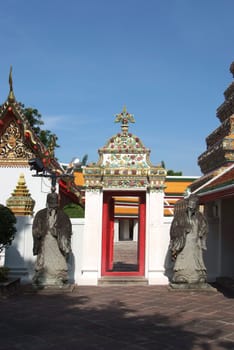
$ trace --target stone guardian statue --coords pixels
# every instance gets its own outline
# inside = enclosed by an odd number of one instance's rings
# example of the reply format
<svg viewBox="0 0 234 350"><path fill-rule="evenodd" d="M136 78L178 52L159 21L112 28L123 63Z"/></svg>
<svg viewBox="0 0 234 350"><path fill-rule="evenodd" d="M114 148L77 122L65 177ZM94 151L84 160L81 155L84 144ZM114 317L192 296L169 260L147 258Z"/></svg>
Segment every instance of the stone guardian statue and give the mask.
<svg viewBox="0 0 234 350"><path fill-rule="evenodd" d="M47 194L47 207L37 212L33 222L32 232L34 245L33 246L33 254L37 256L35 267L35 274L33 278L33 284L38 287L54 286L61 287L65 286L68 282L68 271L67 262L68 256L71 250L71 240L72 228L70 219L59 206L58 194L54 192Z"/></svg>
<svg viewBox="0 0 234 350"><path fill-rule="evenodd" d="M172 281L171 285L175 287L180 287L184 288L197 287L206 285L207 276L203 258L203 252L206 248L206 241L208 230L207 222L203 214L198 210L198 196L191 194L188 198L183 200L178 203L174 218L172 222L170 233L170 243L169 248L171 252L172 259L174 262Z"/></svg>

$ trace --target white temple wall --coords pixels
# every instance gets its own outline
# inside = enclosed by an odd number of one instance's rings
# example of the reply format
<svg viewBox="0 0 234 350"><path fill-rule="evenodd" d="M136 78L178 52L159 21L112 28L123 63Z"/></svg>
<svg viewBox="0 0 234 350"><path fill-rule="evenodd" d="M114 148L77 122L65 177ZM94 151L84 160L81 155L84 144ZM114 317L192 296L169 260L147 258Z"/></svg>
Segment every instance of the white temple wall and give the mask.
<svg viewBox="0 0 234 350"><path fill-rule="evenodd" d="M71 219L72 225L72 241L71 239L72 251L68 263L70 283L74 283L80 285L97 285L98 279L101 275L100 269L101 267L101 242L100 231L98 235L91 230L91 234L87 234L87 227L85 230L85 219ZM164 217L162 223L156 225L156 229L146 232L146 278L148 278L149 284L168 284L168 278L171 277L173 265L171 261L168 249L170 238L170 227L173 218L168 217ZM33 217L17 217L17 232L11 246L6 250L5 265L10 268L12 277L20 277L22 283L31 283L34 272L34 265L36 257L32 253L33 246L32 229ZM207 267L208 277L208 281L213 282L216 277L221 275L218 270L220 265L219 254L220 247L219 234L216 223L214 222L212 231L212 225L209 225L209 232L207 244L208 251L205 254L205 263ZM225 264L225 260L223 260L222 271L222 275L233 273L233 264ZM234 241L229 238L230 250L234 248ZM151 222L149 224L154 228L155 222ZM233 257L229 258L228 262L233 261Z"/></svg>
<svg viewBox="0 0 234 350"><path fill-rule="evenodd" d="M98 285L98 280L101 276L101 235L102 217L97 214L97 206L102 209L102 193L90 192L91 203L96 203L96 205L91 205L87 213L92 219L85 228L85 219L71 219L72 225L72 252L68 262L70 283L74 283L80 285ZM168 280L171 276L173 266L168 249L170 238L170 227L173 218L162 216L158 200L161 200L161 194L157 193L147 194L147 202L149 205L146 215L146 241L145 276L151 285L155 285L168 284ZM221 223L218 217L209 219L209 232L207 242L207 250L204 255L205 264L207 268L209 282L213 282L217 276L234 276L233 268L234 264L233 258L234 240L232 233L234 229L234 224L231 211L232 206L224 202L223 207L224 215L222 218L222 236L218 228L221 227ZM34 265L36 257L32 253L33 246L32 229L33 217L17 217L17 232L11 246L6 250L5 259L5 266L10 267L10 277L20 277L22 283L31 283L34 272ZM155 210L156 215L150 215L150 210Z"/></svg>
<svg viewBox="0 0 234 350"><path fill-rule="evenodd" d="M85 221L83 238L82 247L82 252L81 273L77 281L81 285L97 285L98 280L101 276L101 255L102 233L102 211L103 193L99 190L93 190L89 191L86 191L85 198Z"/></svg>
<svg viewBox="0 0 234 350"><path fill-rule="evenodd" d="M33 221L32 217L26 216L22 217L17 217L17 222L16 226L17 230L16 234L11 246L6 250L5 259L5 264L10 270L10 277L20 277L22 283L27 283L31 282L33 274L35 259L32 251L33 247L32 228L32 221Z"/></svg>
<svg viewBox="0 0 234 350"><path fill-rule="evenodd" d="M71 219L72 225L72 241L71 239L72 252L68 260L69 276L69 282L81 285L97 285L97 284L101 274L100 270L101 262L101 245L99 244L97 235L91 235L96 237L96 252L94 248L95 237L92 237L91 242L87 238L84 219ZM29 217L17 217L17 232L11 246L6 250L5 259L5 266L10 267L10 276L15 278L20 277L23 284L32 282L32 278L34 274L34 267L36 256L33 256L33 245L32 228L33 218ZM168 280L165 276L165 261L169 240L168 241L170 224L169 221L160 226L164 230L155 241L158 246L150 249L151 259L157 263L155 271L146 271L146 277L149 276L149 284L167 284ZM153 244L152 236L151 238L151 244Z"/></svg>
<svg viewBox="0 0 234 350"><path fill-rule="evenodd" d="M84 219L71 219L72 227L72 232L71 247L72 251L68 262L69 274L69 282L72 283L79 284L79 280L81 279L82 275L82 267L83 253L82 246L83 248L84 223Z"/></svg>
<svg viewBox="0 0 234 350"><path fill-rule="evenodd" d="M10 277L16 278L20 277L22 283L31 283L34 272L34 267L36 256L33 256L33 243L32 230L33 218L25 216L26 217L17 217L17 232L11 246L5 251L5 264L10 270ZM69 283L78 283L82 275L82 249L83 241L84 223L84 219L71 219L72 227L72 237L71 241L72 253L71 253L68 261L69 277Z"/></svg>

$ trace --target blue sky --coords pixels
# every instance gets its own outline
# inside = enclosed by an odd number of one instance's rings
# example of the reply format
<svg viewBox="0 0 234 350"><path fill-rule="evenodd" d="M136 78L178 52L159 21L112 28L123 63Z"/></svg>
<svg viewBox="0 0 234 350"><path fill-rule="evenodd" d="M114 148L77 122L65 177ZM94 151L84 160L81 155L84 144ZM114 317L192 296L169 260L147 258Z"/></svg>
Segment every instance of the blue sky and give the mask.
<svg viewBox="0 0 234 350"><path fill-rule="evenodd" d="M1 2L0 17L0 41L1 45L0 68L0 104L6 100L9 88L8 83L9 67L13 64L13 80L16 99L28 106L37 108L42 115L46 127L58 135L60 147L55 153L61 162L69 162L74 156L82 158L87 152L89 162L98 160L97 150L104 145L108 138L120 131L120 125L114 123L114 117L126 105L128 111L134 115L136 123L130 125L130 131L140 137L145 145L151 149L151 161L156 165L163 159L168 169L181 170L184 175L201 175L196 159L206 149L205 138L220 124L216 116L216 108L224 101L223 92L233 80L228 68L234 59L234 27L233 22L234 0L59 0L9 0Z"/></svg>

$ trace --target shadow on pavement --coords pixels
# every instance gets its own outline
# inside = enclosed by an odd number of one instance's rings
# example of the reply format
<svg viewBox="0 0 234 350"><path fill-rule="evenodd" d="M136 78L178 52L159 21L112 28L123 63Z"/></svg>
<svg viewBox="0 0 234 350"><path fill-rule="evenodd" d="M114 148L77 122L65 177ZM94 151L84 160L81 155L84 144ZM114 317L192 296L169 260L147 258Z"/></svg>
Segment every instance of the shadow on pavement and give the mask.
<svg viewBox="0 0 234 350"><path fill-rule="evenodd" d="M9 349L13 350L20 349L26 350L31 349L35 350L82 349L139 349L187 350L198 349L204 350L221 349L234 349L234 343L227 341L218 342L214 340L221 336L221 330L217 327L208 332L200 320L181 321L181 316L179 312L173 319L160 313L146 314L139 315L138 308L130 308L118 298L109 296L107 301L104 296L97 299L92 292L87 295L78 289L72 293L62 294L45 293L23 294L0 301L1 314L0 323L0 332L1 336L0 349L5 350ZM96 294L104 291L100 288L96 289L92 287Z"/></svg>

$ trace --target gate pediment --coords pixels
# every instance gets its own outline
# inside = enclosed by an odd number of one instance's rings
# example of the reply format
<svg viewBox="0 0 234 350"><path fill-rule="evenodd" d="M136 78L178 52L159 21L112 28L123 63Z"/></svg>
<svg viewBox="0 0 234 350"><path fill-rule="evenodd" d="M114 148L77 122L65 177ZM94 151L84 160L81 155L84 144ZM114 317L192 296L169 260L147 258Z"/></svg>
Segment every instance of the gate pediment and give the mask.
<svg viewBox="0 0 234 350"><path fill-rule="evenodd" d="M97 163L89 165L84 168L84 176L86 188L93 188L97 187L105 189L144 189L148 188L163 189L166 173L165 169L161 165L155 166L150 162L150 149L146 148L140 139L140 138L128 132L129 122L135 122L133 115L129 114L124 107L122 112L116 116L115 122L122 122L121 128L121 132L113 136L106 142L105 146L99 149L99 159Z"/></svg>

